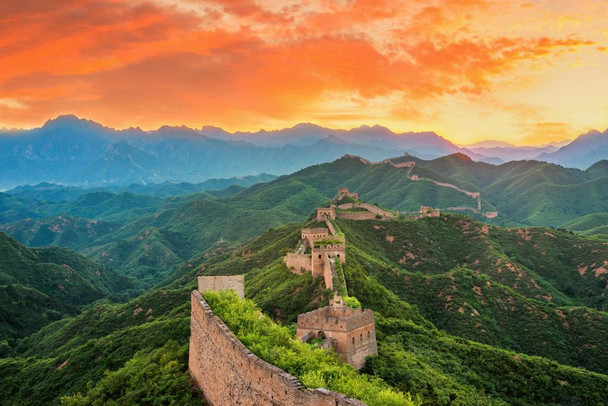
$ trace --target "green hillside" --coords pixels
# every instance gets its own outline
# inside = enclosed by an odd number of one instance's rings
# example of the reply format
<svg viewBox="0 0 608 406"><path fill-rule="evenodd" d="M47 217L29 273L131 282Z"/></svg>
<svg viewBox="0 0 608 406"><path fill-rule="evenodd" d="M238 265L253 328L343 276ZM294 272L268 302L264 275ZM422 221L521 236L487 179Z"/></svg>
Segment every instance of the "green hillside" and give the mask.
<svg viewBox="0 0 608 406"><path fill-rule="evenodd" d="M472 161L463 155L456 154L426 162L410 156L397 157L392 162L416 161L412 173L423 179L416 181L407 178L408 168L395 168L389 164L367 165L356 157L344 157L331 163L316 165L286 176L242 190L239 186L213 193L206 192L172 197L164 200L156 197L99 191L81 195L69 202L30 204L20 208L31 217L49 217L41 220L27 220L3 226L3 230L25 243L37 245L56 244L78 249L95 260L124 274L136 277L145 286L152 286L171 273L174 268L198 253L214 251L219 240L230 246L244 242L268 228L305 219L311 208L324 203L332 197L338 187L345 186L358 193L364 201L377 203L391 210L414 211L423 205L444 209L451 207L476 207L476 200L453 188L439 186L431 181L448 183L469 192L482 192L482 212L498 211L498 217L490 219L470 210L461 212L479 220L502 226L515 227L527 225L561 226L584 216L608 212L608 177L604 175L601 162L585 171L534 161L518 161L496 166ZM573 231L587 235L605 236L606 226L603 217L597 217L595 222L584 222ZM58 221L57 213L66 213L72 224L55 233L52 229ZM8 206L22 207L10 195L2 195ZM3 214L7 219L16 217L7 210ZM100 222L94 226L87 223L88 219ZM118 229L107 222L121 225ZM75 220L72 216L81 216L82 220Z"/></svg>
<svg viewBox="0 0 608 406"><path fill-rule="evenodd" d="M607 338L608 304L605 295L608 278L605 259L608 255L608 244L543 228L506 230L481 224L463 216L450 215L439 218L414 221L401 220L385 222L338 220L339 227L346 233L352 252L348 258L365 258L370 273L405 301L418 306L422 314L440 328L450 333L481 342L534 355L540 355L565 363L605 373L608 362Z"/></svg>
<svg viewBox="0 0 608 406"><path fill-rule="evenodd" d="M59 215L59 216L38 220L30 218L5 225L0 225L0 231L8 234L22 243L31 246L42 246L55 245L69 248L77 250L87 247L94 241L105 235L116 231L120 226L116 223L81 218L65 215Z"/></svg>
<svg viewBox="0 0 608 406"><path fill-rule="evenodd" d="M474 234L475 228L485 227L461 215L416 221L338 221L348 240L348 260L344 268L350 293L375 312L380 355L371 359L364 371L383 379L398 390L420 396L426 405L470 404L600 404L608 402L608 376L579 368L561 365L549 359L529 356L542 347L540 343L514 352L490 326L496 327L514 343L522 337L515 330L527 325L525 319L534 316L534 321L543 323L529 340L554 340L552 359L566 357L561 361L575 364L567 355L574 349L560 346L556 336L565 332L564 321L556 310L562 311L585 349L586 367L600 371L605 365L605 314L582 307L557 306L529 297L492 279L508 271L511 261L504 255L503 271L492 276L457 267L457 258L472 258L476 248L463 253L464 245L451 241ZM246 294L273 318L291 325L298 313L327 304L327 295L320 279L313 279L308 275L293 276L282 264L282 254L297 242L302 223L269 230L251 242L232 250L199 256L179 266L167 285L122 305L97 305L72 318L56 322L18 343L11 358L0 359L0 375L11 377L0 382L0 396L16 403L41 404L58 403L61 396L72 395L64 404L84 404L91 399L133 399L141 404L152 395L189 402L193 392L187 383L185 349L189 334L189 295L198 274L246 274ZM407 243L395 232L404 226L408 234L412 225L429 230L430 235L445 228L437 237L441 246L427 257L428 271L409 271L406 263L395 266L393 258L400 258L394 244L404 245L414 254L408 243L420 238L414 234ZM463 332L472 329L470 319L477 317L496 342L491 346L468 340ZM514 317L509 306L521 311L520 324L492 323L493 312L506 300L513 300L499 315ZM447 297L435 294L453 285L458 286L452 297L451 323L444 322L441 316ZM509 232L496 227L489 232L508 245ZM560 233L554 239L575 238L576 244L594 244L598 242ZM139 371L147 371L160 385L144 385ZM563 293L561 301L584 301L584 297ZM539 291L562 292L548 281ZM461 300L469 302L463 315L455 307ZM475 286L479 286L490 309L485 308ZM525 288L521 291L535 298L536 290ZM375 227L390 227L392 242L387 239L388 229ZM546 312L550 317L545 320L537 311ZM475 308L481 316L469 316ZM175 361L169 368L163 359ZM394 249L381 248L385 242Z"/></svg>
<svg viewBox="0 0 608 406"><path fill-rule="evenodd" d="M606 226L606 175L601 164L582 171L531 161L512 162L498 166L476 163L458 154L430 161L403 156L393 162L417 161L412 173L424 179L414 181L405 177L409 168L396 168L388 164L369 165L351 156L249 187L163 198L95 191L66 202L34 202L1 193L0 206L3 219L36 219L5 225L3 229L31 245L66 245L80 250L96 262L63 248L27 248L0 233L0 335L0 398L11 404L78 404L100 403L147 404L157 397L178 404L193 404L198 401L186 375L189 328L189 294L198 275L246 274L246 296L272 318L292 329L298 314L326 305L331 294L321 281L308 274L296 276L284 267L281 257L299 241L301 227L314 224L311 213L316 206L327 203L341 185L359 193L361 199L393 210L413 211L424 205L441 208L476 205L476 200L455 189L438 185L431 180L482 194L482 212L497 210L500 216L485 223L446 211L441 217L412 221L402 218L391 221L335 221L348 240L344 271L349 293L375 312L380 355L372 358L363 371L380 378L399 391L421 397L425 405L490 404L608 404L608 304L606 300L608 244L600 238ZM134 285L120 274L137 278L136 287L156 287L126 304L110 304L130 296ZM542 227L525 228L524 224L564 227L573 232Z"/></svg>
<svg viewBox="0 0 608 406"><path fill-rule="evenodd" d="M0 193L0 225L27 219L43 219L63 215L119 223L123 224L158 209L165 200L151 195L137 195L127 192L115 193L100 190L83 193L81 189L78 194L74 195L72 200L38 200L24 193L24 197L11 195L7 193ZM73 196L69 193L66 197Z"/></svg>
<svg viewBox="0 0 608 406"><path fill-rule="evenodd" d="M35 289L19 284L0 285L0 319L0 357L6 356L11 353L11 346L17 338L26 336L35 332L48 323L61 319L67 316L75 316L78 312L77 307L45 294Z"/></svg>
<svg viewBox="0 0 608 406"><path fill-rule="evenodd" d="M146 387L155 394L178 404L194 404L195 393L187 380L186 370L189 335L189 289L151 291L128 303L119 305L97 304L73 318L61 320L44 328L37 333L19 342L15 351L16 357L0 359L0 398L12 404L46 405L60 403L61 397L87 391L87 382L104 390L106 396L116 399L124 395L126 404L146 404L143 384L133 387L134 380L150 378L153 384ZM104 371L112 371L112 375L106 375ZM128 386L131 393L123 393Z"/></svg>
<svg viewBox="0 0 608 406"><path fill-rule="evenodd" d="M172 205L124 226L119 230L99 239L85 251L98 261L152 283L159 281L175 266L199 252L212 250L220 239L231 245L241 243L270 227L304 219L311 208L324 203L333 196L338 187L345 186L357 191L362 199L394 210L409 211L418 210L421 204L442 208L456 206L475 206L475 200L456 190L438 186L428 181L412 181L405 176L407 169L394 167L388 164L368 165L355 158L345 157L332 163L317 165L267 183L259 184L228 197L210 197L206 195L193 195L174 201ZM574 185L542 184L545 188L538 198L522 202L519 196L515 202L512 217L504 217L510 208L500 209L510 202L504 182L509 182L516 190L522 178L531 177L536 180L552 176L553 182L578 182L588 176L582 171L561 168L555 165L536 162L509 163L503 175L496 167L480 181L474 179L477 174L483 174L487 164L477 163L453 155L431 161L419 161L414 171L424 177L442 182L453 182L456 186L472 191L482 191L485 211L499 210L499 218L491 220L477 216L497 224L510 226L526 223L533 224L560 225L567 219L589 211L608 210L603 185L608 178L602 177ZM493 195L475 186L476 182L492 191L490 184L500 184L500 193L492 204ZM450 167L457 176L447 176ZM589 201L583 209L582 199ZM504 180L491 179L497 176Z"/></svg>
<svg viewBox="0 0 608 406"><path fill-rule="evenodd" d="M271 227L302 220L309 214L310 208L326 202L341 185L357 185L364 199L377 202L391 208L412 210L420 208L420 202L438 205L463 205L471 199L451 189L433 187L430 182L412 182L402 176L404 171L388 166L368 167L356 159L344 158L332 163L312 166L289 176L282 176L271 182L255 185L239 193L226 197L210 197L206 195L192 195L174 200L170 206L125 225L115 232L104 235L83 251L99 262L141 279L148 285L162 280L172 268L199 252L213 250L220 239L230 245L241 243ZM394 205L386 203L393 200ZM411 196L403 200L404 195Z"/></svg>
<svg viewBox="0 0 608 406"><path fill-rule="evenodd" d="M515 161L496 166L461 158L453 155L430 161L421 161L417 165L449 177L457 181L456 185L466 184L473 185L473 191L480 191L484 200L497 209L501 217L527 225L539 225L555 227L584 215L608 211L607 192L608 173L605 169L606 161L600 161L585 171L562 167L558 165L534 161Z"/></svg>
<svg viewBox="0 0 608 406"><path fill-rule="evenodd" d="M51 248L27 248L5 234L0 233L0 291L3 305L0 312L2 324L0 340L5 339L11 340L31 334L47 323L65 316L76 314L79 308L96 300L110 296L116 299L123 297L133 288L132 282L111 269L99 265L87 258L67 249L55 247Z"/></svg>
<svg viewBox="0 0 608 406"><path fill-rule="evenodd" d="M592 214L586 215L566 223L561 226L566 229L578 232L584 235L602 237L600 238L608 239L608 213L596 213Z"/></svg>

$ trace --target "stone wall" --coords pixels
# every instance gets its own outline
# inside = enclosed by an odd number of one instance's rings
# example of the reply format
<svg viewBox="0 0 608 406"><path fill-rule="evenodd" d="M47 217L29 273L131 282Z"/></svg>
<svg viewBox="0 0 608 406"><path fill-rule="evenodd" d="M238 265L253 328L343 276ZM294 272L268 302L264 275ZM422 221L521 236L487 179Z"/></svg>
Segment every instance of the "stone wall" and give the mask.
<svg viewBox="0 0 608 406"><path fill-rule="evenodd" d="M342 209L347 210L355 208L361 208L365 209L374 214L389 218L393 218L396 216L390 212L368 203L347 203L337 206L338 209Z"/></svg>
<svg viewBox="0 0 608 406"><path fill-rule="evenodd" d="M340 198L347 197L354 198L352 199L358 200L358 193L356 192L350 192L348 188L340 188L339 187L338 192L336 197Z"/></svg>
<svg viewBox="0 0 608 406"><path fill-rule="evenodd" d="M244 296L244 275L233 275L229 276L198 276L198 290L201 292L205 292L209 290L215 291L233 289L242 299Z"/></svg>
<svg viewBox="0 0 608 406"><path fill-rule="evenodd" d="M376 219L376 215L374 213L368 212L340 212L335 215L339 218L349 219L354 220L365 220Z"/></svg>
<svg viewBox="0 0 608 406"><path fill-rule="evenodd" d="M311 255L305 254L301 254L287 253L284 260L285 264L289 269L293 268L293 272L297 274L301 274L304 272L311 272L313 271L311 259Z"/></svg>
<svg viewBox="0 0 608 406"><path fill-rule="evenodd" d="M326 224L328 229L332 236L336 236L337 233L336 232L335 228L330 220L326 220L325 223Z"/></svg>
<svg viewBox="0 0 608 406"><path fill-rule="evenodd" d="M330 261L335 261L335 258L330 260L329 255L323 255L324 259L323 268L323 275L326 289L330 289L333 291L334 288L333 283L333 277L335 270L335 265Z"/></svg>
<svg viewBox="0 0 608 406"><path fill-rule="evenodd" d="M392 166L396 168L400 168L407 167L411 168L415 166L415 161L410 161L408 162L404 162L395 164L391 162Z"/></svg>
<svg viewBox="0 0 608 406"><path fill-rule="evenodd" d="M365 406L362 402L325 389L305 389L298 379L282 370L262 360L249 351L230 331L227 327L211 310L198 291L192 291L192 299L191 334L189 356L189 372L196 384L202 391L209 404L213 406L233 405L252 406L291 405L314 406Z"/></svg>

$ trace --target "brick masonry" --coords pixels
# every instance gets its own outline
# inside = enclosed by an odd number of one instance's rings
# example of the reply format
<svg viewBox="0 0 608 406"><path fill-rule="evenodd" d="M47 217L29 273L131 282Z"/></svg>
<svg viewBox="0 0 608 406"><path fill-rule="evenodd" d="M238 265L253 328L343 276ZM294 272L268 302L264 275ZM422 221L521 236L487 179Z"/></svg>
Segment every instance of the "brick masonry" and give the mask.
<svg viewBox="0 0 608 406"><path fill-rule="evenodd" d="M318 208L317 211L317 222L324 222L326 218L333 219L335 219L335 206L332 206L328 208Z"/></svg>
<svg viewBox="0 0 608 406"><path fill-rule="evenodd" d="M231 332L228 328L211 310L198 291L192 291L192 299L191 334L189 356L189 372L211 406L233 405L252 406L286 406L290 405L315 406L365 406L362 402L349 398L342 394L324 389L305 389L297 378L264 361L249 351Z"/></svg>
<svg viewBox="0 0 608 406"><path fill-rule="evenodd" d="M222 290L227 290L231 289L237 292L237 293L242 299L244 296L244 275L233 275L229 276L198 276L198 290L203 293L209 290L217 291Z"/></svg>
<svg viewBox="0 0 608 406"><path fill-rule="evenodd" d="M336 352L348 363L359 369L363 367L367 356L377 354L377 346L373 310L352 309L346 306L336 304L299 315L297 323L297 336L300 338L305 336L314 337L321 335L334 340Z"/></svg>
<svg viewBox="0 0 608 406"><path fill-rule="evenodd" d="M339 218L354 220L369 220L376 219L376 214L369 212L340 212L335 215Z"/></svg>

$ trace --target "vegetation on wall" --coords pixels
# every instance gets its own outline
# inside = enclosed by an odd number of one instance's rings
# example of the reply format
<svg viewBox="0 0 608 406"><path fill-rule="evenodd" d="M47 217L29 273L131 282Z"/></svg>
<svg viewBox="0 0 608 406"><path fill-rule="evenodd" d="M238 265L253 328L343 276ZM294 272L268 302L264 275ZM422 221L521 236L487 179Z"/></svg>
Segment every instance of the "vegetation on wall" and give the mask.
<svg viewBox="0 0 608 406"><path fill-rule="evenodd" d="M345 364L337 354L328 352L297 340L289 329L273 323L271 319L260 313L259 308L251 301L239 298L235 292L230 291L214 292L210 291L205 293L205 299L216 315L221 318L235 335L255 354L266 361L275 365L300 379L304 385L310 388L327 388L361 400L370 406L409 405L419 404L419 400L413 401L409 394L396 391L378 378L368 375L361 375L351 365Z"/></svg>

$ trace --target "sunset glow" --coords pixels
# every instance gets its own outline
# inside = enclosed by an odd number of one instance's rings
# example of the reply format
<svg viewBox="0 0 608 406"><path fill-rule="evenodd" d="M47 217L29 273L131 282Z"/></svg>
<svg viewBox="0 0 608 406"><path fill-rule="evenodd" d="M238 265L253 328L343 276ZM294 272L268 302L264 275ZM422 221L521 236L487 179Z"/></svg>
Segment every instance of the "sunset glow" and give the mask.
<svg viewBox="0 0 608 406"><path fill-rule="evenodd" d="M162 125L219 126L230 131L284 128L305 121L336 128L349 128L365 124L381 124L397 132L431 130L460 144L493 138L519 144L540 144L574 137L593 128L603 131L608 124L608 2L587 0L525 1L445 0L308 0L159 0L155 1L69 0L54 2L38 0L8 0L0 3L0 127L33 128L58 115L72 113L117 128L136 126L151 130Z"/></svg>

